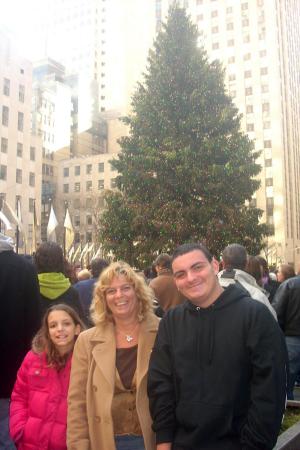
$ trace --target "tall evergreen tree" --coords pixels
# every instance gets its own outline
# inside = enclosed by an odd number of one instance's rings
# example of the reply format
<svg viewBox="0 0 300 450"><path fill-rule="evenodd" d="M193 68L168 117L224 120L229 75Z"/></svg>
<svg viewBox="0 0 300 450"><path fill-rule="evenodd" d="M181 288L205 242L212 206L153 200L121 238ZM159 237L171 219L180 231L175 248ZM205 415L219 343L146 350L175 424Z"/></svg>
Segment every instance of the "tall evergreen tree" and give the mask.
<svg viewBox="0 0 300 450"><path fill-rule="evenodd" d="M206 52L198 46L198 35L197 28L186 15L185 10L176 5L170 9L168 19L149 54L147 70L132 99L132 113L122 120L129 126L130 134L120 140L122 150L118 159L111 162L118 171L117 186L120 192L110 193L106 211L102 219L101 237L106 249L112 249L117 257L124 257L126 245L130 249L131 263L149 262L157 251L171 251L177 245L190 240L203 241L217 255L229 242L239 242L255 253L259 251L266 226L259 223L260 210L245 205L260 185L254 177L261 171L255 160L258 156L248 138L240 129L240 115L225 90L223 71L218 61L209 62ZM124 229L116 219L120 214L112 201L115 195L122 206Z"/></svg>

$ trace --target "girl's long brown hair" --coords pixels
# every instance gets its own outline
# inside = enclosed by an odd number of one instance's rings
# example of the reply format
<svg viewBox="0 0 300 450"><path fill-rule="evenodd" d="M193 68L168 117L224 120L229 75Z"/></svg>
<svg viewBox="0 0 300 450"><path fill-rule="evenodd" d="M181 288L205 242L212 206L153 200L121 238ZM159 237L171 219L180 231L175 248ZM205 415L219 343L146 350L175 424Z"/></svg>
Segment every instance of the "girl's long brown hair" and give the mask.
<svg viewBox="0 0 300 450"><path fill-rule="evenodd" d="M32 351L38 354L46 353L46 357L48 365L54 367L58 370L62 369L65 365L69 357L70 353L62 356L60 355L52 341L51 341L49 333L48 318L51 312L56 311L64 311L70 316L73 321L75 325L80 325L81 332L85 327L83 323L74 309L69 306L65 304L58 304L49 308L46 312L42 320L42 326L33 339L32 344Z"/></svg>

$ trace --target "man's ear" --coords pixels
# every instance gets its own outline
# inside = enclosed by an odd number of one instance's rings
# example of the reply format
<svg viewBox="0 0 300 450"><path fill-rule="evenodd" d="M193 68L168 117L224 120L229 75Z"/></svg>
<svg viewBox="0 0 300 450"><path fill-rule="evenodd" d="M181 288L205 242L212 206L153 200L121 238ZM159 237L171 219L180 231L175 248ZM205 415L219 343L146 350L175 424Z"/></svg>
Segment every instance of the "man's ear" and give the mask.
<svg viewBox="0 0 300 450"><path fill-rule="evenodd" d="M214 271L216 275L218 274L220 269L219 268L219 263L215 257L214 256L211 263Z"/></svg>

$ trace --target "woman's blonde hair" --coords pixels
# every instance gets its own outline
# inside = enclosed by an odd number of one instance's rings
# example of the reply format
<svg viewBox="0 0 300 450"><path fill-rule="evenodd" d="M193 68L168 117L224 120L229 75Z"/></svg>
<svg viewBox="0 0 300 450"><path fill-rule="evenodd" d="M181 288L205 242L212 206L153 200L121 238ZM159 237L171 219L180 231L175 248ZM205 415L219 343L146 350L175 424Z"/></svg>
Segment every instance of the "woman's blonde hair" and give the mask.
<svg viewBox="0 0 300 450"><path fill-rule="evenodd" d="M104 322L113 321L113 315L107 305L106 298L106 291L110 286L114 278L120 276L124 276L129 283L133 285L138 302L139 307L138 312L138 320L141 321L145 318L148 312L153 310L154 293L147 285L143 277L138 274L126 263L122 261L118 261L111 264L102 272L94 290L94 295L90 310L91 316L94 323L96 325Z"/></svg>

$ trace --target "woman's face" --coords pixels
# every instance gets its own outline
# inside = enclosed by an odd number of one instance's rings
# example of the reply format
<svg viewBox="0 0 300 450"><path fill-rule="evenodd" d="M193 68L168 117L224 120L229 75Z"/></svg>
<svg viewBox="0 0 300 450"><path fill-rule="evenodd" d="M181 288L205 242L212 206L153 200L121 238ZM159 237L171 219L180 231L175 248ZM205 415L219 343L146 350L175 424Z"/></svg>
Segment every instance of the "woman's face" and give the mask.
<svg viewBox="0 0 300 450"><path fill-rule="evenodd" d="M73 350L75 340L75 336L80 333L80 325L75 325L75 324L71 316L66 312L62 310L57 310L50 312L48 318L48 330L50 339L60 354L63 355Z"/></svg>
<svg viewBox="0 0 300 450"><path fill-rule="evenodd" d="M276 276L277 276L277 281L281 283L282 282L285 280L284 274L282 273L281 266L279 266Z"/></svg>
<svg viewBox="0 0 300 450"><path fill-rule="evenodd" d="M115 277L114 277L109 287L106 289L105 296L108 308L110 309L114 318L121 319L128 319L132 318L137 317L138 311L138 300L133 285L128 281L124 275L120 275Z"/></svg>

